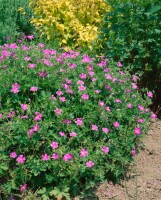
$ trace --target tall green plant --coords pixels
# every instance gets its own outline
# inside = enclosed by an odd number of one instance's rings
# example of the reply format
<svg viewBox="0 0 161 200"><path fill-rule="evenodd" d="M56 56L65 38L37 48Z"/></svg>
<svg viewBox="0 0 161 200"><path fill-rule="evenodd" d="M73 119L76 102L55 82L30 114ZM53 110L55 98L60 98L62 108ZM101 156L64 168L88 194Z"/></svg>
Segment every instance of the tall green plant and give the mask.
<svg viewBox="0 0 161 200"><path fill-rule="evenodd" d="M13 38L19 35L19 33L23 33L30 34L33 30L33 28L29 21L32 15L31 10L28 5L28 0L0 0L0 40L0 44L6 43L5 42L7 36L12 36Z"/></svg>

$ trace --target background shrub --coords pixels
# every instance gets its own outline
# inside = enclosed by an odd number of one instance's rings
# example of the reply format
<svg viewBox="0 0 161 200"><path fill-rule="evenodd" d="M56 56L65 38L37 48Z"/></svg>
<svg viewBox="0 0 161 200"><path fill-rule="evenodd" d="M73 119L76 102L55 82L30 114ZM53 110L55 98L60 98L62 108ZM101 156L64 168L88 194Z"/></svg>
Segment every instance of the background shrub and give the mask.
<svg viewBox="0 0 161 200"><path fill-rule="evenodd" d="M151 103L152 93L148 92L149 97L145 96L144 99L139 95L136 81L139 77L135 76L131 77L128 73L121 71L121 63L114 63L102 57L96 59L80 53L71 51L60 53L53 49L48 49L42 43L35 46L22 44L18 46L15 43L2 46L0 50L1 56L1 64L0 73L1 77L0 86L0 164L0 191L7 196L13 194L20 195L21 200L26 191L31 190L44 199L51 199L55 197L59 198L63 196L68 199L79 194L83 191L93 187L97 183L107 178L117 181L124 172L124 167L128 165L135 153L140 142L140 138L147 129L147 123L148 119L151 114L147 106Z"/></svg>
<svg viewBox="0 0 161 200"><path fill-rule="evenodd" d="M6 40L10 39L11 36L11 40L15 40L15 37L19 37L19 35L20 33L31 34L33 30L33 26L31 25L29 21L32 15L31 10L29 7L29 1L27 0L0 0L0 31L0 44L2 44L6 42Z"/></svg>
<svg viewBox="0 0 161 200"><path fill-rule="evenodd" d="M97 37L98 33L98 27L100 24L102 17L111 8L102 0L80 0L79 3L74 0L63 0L59 1L55 0L46 0L48 1L42 0L30 0L30 4L34 11L34 18L32 18L31 22L36 25L41 33L41 35L45 35L48 40L58 39L61 45L74 46L72 47L84 46L82 47L90 46L92 41Z"/></svg>
<svg viewBox="0 0 161 200"><path fill-rule="evenodd" d="M104 18L104 25L100 36L102 43L102 47L101 52L105 53L107 57L111 57L115 60L121 60L128 69L130 69L131 73L136 73L143 74L142 78L140 83L142 87L147 87L151 90L155 90L155 94L154 103L156 111L161 101L161 61L161 36L160 38L161 30L161 0L135 1L129 1L123 0L119 1L107 0L106 1L111 7L111 11L106 14ZM150 77L151 81L148 81Z"/></svg>

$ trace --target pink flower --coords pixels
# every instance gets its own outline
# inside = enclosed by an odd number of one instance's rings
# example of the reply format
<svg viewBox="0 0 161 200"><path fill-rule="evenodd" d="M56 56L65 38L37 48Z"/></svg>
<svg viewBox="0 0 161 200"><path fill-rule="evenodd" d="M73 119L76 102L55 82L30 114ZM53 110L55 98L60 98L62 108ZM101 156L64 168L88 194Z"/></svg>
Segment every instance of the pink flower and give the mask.
<svg viewBox="0 0 161 200"><path fill-rule="evenodd" d="M51 100L56 100L56 97L52 94L50 97Z"/></svg>
<svg viewBox="0 0 161 200"><path fill-rule="evenodd" d="M33 127L33 131L36 132L39 130L40 126L37 124Z"/></svg>
<svg viewBox="0 0 161 200"><path fill-rule="evenodd" d="M86 157L88 154L88 150L87 152L85 148L83 148L80 152L80 157Z"/></svg>
<svg viewBox="0 0 161 200"><path fill-rule="evenodd" d="M145 120L141 118L139 119L138 120L139 123L143 123L144 121Z"/></svg>
<svg viewBox="0 0 161 200"><path fill-rule="evenodd" d="M118 103L122 103L122 101L118 99L115 99L115 102Z"/></svg>
<svg viewBox="0 0 161 200"><path fill-rule="evenodd" d="M147 91L147 95L149 98L153 98L153 93L149 91L148 93Z"/></svg>
<svg viewBox="0 0 161 200"><path fill-rule="evenodd" d="M94 162L90 161L88 161L87 163L86 161L86 165L89 169L90 168L94 166Z"/></svg>
<svg viewBox="0 0 161 200"><path fill-rule="evenodd" d="M19 89L17 88L12 88L11 91L12 92L15 94L19 92Z"/></svg>
<svg viewBox="0 0 161 200"><path fill-rule="evenodd" d="M37 67L36 66L36 65L32 63L30 63L28 67L32 69Z"/></svg>
<svg viewBox="0 0 161 200"><path fill-rule="evenodd" d="M101 151L107 154L109 152L109 148L107 146L103 146L101 150L103 150Z"/></svg>
<svg viewBox="0 0 161 200"><path fill-rule="evenodd" d="M111 112L110 107L105 107L106 111Z"/></svg>
<svg viewBox="0 0 161 200"><path fill-rule="evenodd" d="M66 98L65 97L61 97L58 99L62 102L65 102L66 100Z"/></svg>
<svg viewBox="0 0 161 200"><path fill-rule="evenodd" d="M83 119L81 118L76 118L75 123L79 126L81 126L83 123Z"/></svg>
<svg viewBox="0 0 161 200"><path fill-rule="evenodd" d="M111 80L112 80L112 76L109 74L105 74L106 78L106 79Z"/></svg>
<svg viewBox="0 0 161 200"><path fill-rule="evenodd" d="M79 89L79 91L83 91L86 90L86 87L82 85L78 87Z"/></svg>
<svg viewBox="0 0 161 200"><path fill-rule="evenodd" d="M133 106L130 102L129 104L128 102L127 107L131 109L132 107L133 109Z"/></svg>
<svg viewBox="0 0 161 200"><path fill-rule="evenodd" d="M62 111L62 109L57 108L53 111L58 115L61 115Z"/></svg>
<svg viewBox="0 0 161 200"><path fill-rule="evenodd" d="M89 95L87 94L82 94L81 98L84 100L88 100L89 99Z"/></svg>
<svg viewBox="0 0 161 200"><path fill-rule="evenodd" d="M82 79L86 79L87 77L87 75L83 73L78 76Z"/></svg>
<svg viewBox="0 0 161 200"><path fill-rule="evenodd" d="M91 77L95 75L94 71L89 71L88 73Z"/></svg>
<svg viewBox="0 0 161 200"><path fill-rule="evenodd" d="M66 162L67 162L73 158L72 154L66 154L63 156L63 160Z"/></svg>
<svg viewBox="0 0 161 200"><path fill-rule="evenodd" d="M27 110L28 108L27 104L21 104L21 107L23 110Z"/></svg>
<svg viewBox="0 0 161 200"><path fill-rule="evenodd" d="M138 89L138 87L136 83L132 83L132 88L134 89Z"/></svg>
<svg viewBox="0 0 161 200"><path fill-rule="evenodd" d="M49 155L45 153L45 154L42 155L42 159L43 161L47 161L51 158L50 157Z"/></svg>
<svg viewBox="0 0 161 200"><path fill-rule="evenodd" d="M104 71L105 72L109 72L111 70L109 68L105 68Z"/></svg>
<svg viewBox="0 0 161 200"><path fill-rule="evenodd" d="M73 69L77 66L76 65L75 63L71 63L70 65L69 63L69 68Z"/></svg>
<svg viewBox="0 0 161 200"><path fill-rule="evenodd" d="M84 54L83 57L82 61L83 63L87 63L91 62L91 58Z"/></svg>
<svg viewBox="0 0 161 200"><path fill-rule="evenodd" d="M134 75L132 75L134 83L135 82L137 82L138 78L138 76Z"/></svg>
<svg viewBox="0 0 161 200"><path fill-rule="evenodd" d="M134 150L133 148L131 152L132 156L133 158L136 154L136 152L135 147Z"/></svg>
<svg viewBox="0 0 161 200"><path fill-rule="evenodd" d="M95 93L98 94L102 91L100 90L95 90Z"/></svg>
<svg viewBox="0 0 161 200"><path fill-rule="evenodd" d="M138 107L138 108L140 111L144 111L144 107L139 104Z"/></svg>
<svg viewBox="0 0 161 200"><path fill-rule="evenodd" d="M115 128L119 127L121 125L117 122L114 122L113 125Z"/></svg>
<svg viewBox="0 0 161 200"><path fill-rule="evenodd" d="M3 116L0 112L0 118L1 120Z"/></svg>
<svg viewBox="0 0 161 200"><path fill-rule="evenodd" d="M135 128L134 131L135 135L140 135L141 133L141 128L139 127Z"/></svg>
<svg viewBox="0 0 161 200"><path fill-rule="evenodd" d="M118 62L118 67L122 67L122 63L120 62Z"/></svg>
<svg viewBox="0 0 161 200"><path fill-rule="evenodd" d="M15 111L12 111L8 113L7 118L13 118L15 115Z"/></svg>
<svg viewBox="0 0 161 200"><path fill-rule="evenodd" d="M25 190L26 190L27 186L27 184L25 184L21 186L20 189L21 192Z"/></svg>
<svg viewBox="0 0 161 200"><path fill-rule="evenodd" d="M42 114L38 112L35 112L36 117L34 119L35 121L39 121L42 120Z"/></svg>
<svg viewBox="0 0 161 200"><path fill-rule="evenodd" d="M59 132L59 135L63 137L65 137L66 136L64 132Z"/></svg>
<svg viewBox="0 0 161 200"><path fill-rule="evenodd" d="M30 89L30 91L35 92L38 90L38 87L34 86L33 85Z"/></svg>
<svg viewBox="0 0 161 200"><path fill-rule="evenodd" d="M19 92L20 85L17 83L13 83L15 84L12 84L11 92L15 93L15 94Z"/></svg>
<svg viewBox="0 0 161 200"><path fill-rule="evenodd" d="M16 158L17 156L16 152L11 152L10 154L10 158Z"/></svg>
<svg viewBox="0 0 161 200"><path fill-rule="evenodd" d="M25 37L29 38L27 39L33 40L34 38L34 36L32 35L30 35Z"/></svg>
<svg viewBox="0 0 161 200"><path fill-rule="evenodd" d="M70 135L70 137L76 137L77 135L77 133L73 132L71 132Z"/></svg>
<svg viewBox="0 0 161 200"><path fill-rule="evenodd" d="M101 106L105 106L105 103L103 102L99 102L100 107Z"/></svg>
<svg viewBox="0 0 161 200"><path fill-rule="evenodd" d="M91 129L95 131L98 131L98 126L95 125L91 125Z"/></svg>
<svg viewBox="0 0 161 200"><path fill-rule="evenodd" d="M24 60L29 61L32 59L29 57L25 57Z"/></svg>
<svg viewBox="0 0 161 200"><path fill-rule="evenodd" d="M57 149L59 145L58 146L58 142L54 142L50 145L53 149Z"/></svg>
<svg viewBox="0 0 161 200"><path fill-rule="evenodd" d="M26 159L23 155L19 155L16 160L17 162L23 164L24 163Z"/></svg>
<svg viewBox="0 0 161 200"><path fill-rule="evenodd" d="M77 84L82 85L85 83L81 80L79 80L78 79Z"/></svg>
<svg viewBox="0 0 161 200"><path fill-rule="evenodd" d="M58 91L55 93L59 96L63 95L63 92L58 90Z"/></svg>
<svg viewBox="0 0 161 200"><path fill-rule="evenodd" d="M108 132L109 134L109 129L107 128L102 128L102 131L107 134Z"/></svg>
<svg viewBox="0 0 161 200"><path fill-rule="evenodd" d="M55 153L52 154L52 159L55 160L57 160L59 158L59 154Z"/></svg>
<svg viewBox="0 0 161 200"><path fill-rule="evenodd" d="M157 117L157 115L152 112L151 118L154 119L158 118Z"/></svg>

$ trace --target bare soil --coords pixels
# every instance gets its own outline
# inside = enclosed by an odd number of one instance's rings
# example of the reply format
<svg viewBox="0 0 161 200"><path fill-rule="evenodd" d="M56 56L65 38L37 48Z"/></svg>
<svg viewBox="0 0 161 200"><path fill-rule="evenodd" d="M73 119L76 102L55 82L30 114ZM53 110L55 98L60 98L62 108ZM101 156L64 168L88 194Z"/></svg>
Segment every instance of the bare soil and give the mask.
<svg viewBox="0 0 161 200"><path fill-rule="evenodd" d="M100 184L96 192L99 200L161 200L161 121L159 120L152 123L150 130L146 136L143 141L145 145L144 150L140 150L140 152L135 156L134 161L131 166L129 172L124 179L118 184L114 185L110 182Z"/></svg>

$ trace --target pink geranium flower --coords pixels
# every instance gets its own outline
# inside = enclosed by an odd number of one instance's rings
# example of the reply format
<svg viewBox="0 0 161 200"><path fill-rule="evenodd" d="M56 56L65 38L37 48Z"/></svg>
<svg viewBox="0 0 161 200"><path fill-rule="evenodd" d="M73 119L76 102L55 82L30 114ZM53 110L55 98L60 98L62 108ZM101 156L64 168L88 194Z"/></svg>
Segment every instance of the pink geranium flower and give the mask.
<svg viewBox="0 0 161 200"><path fill-rule="evenodd" d="M20 85L17 83L13 83L15 84L12 84L11 92L13 92L15 94L19 92Z"/></svg>
<svg viewBox="0 0 161 200"><path fill-rule="evenodd" d="M11 152L10 154L10 158L16 158L17 156L16 152Z"/></svg>
<svg viewBox="0 0 161 200"><path fill-rule="evenodd" d="M58 115L61 115L62 111L62 109L57 108L53 111Z"/></svg>
<svg viewBox="0 0 161 200"><path fill-rule="evenodd" d="M21 104L21 107L24 111L28 109L28 108L27 104Z"/></svg>
<svg viewBox="0 0 161 200"><path fill-rule="evenodd" d="M98 126L95 125L91 125L91 129L95 131L98 131Z"/></svg>
<svg viewBox="0 0 161 200"><path fill-rule="evenodd" d="M45 153L45 154L42 155L42 159L43 161L47 161L51 158L50 157L49 155Z"/></svg>
<svg viewBox="0 0 161 200"><path fill-rule="evenodd" d="M55 93L59 96L63 95L63 92L59 90Z"/></svg>
<svg viewBox="0 0 161 200"><path fill-rule="evenodd" d="M88 155L88 151L84 148L80 151L80 157L86 157Z"/></svg>
<svg viewBox="0 0 161 200"><path fill-rule="evenodd" d="M86 161L86 165L89 169L90 168L94 166L94 162L92 161L88 161L87 163Z"/></svg>
<svg viewBox="0 0 161 200"><path fill-rule="evenodd" d="M76 137L77 135L77 133L73 132L72 131L69 135L71 136L69 137Z"/></svg>
<svg viewBox="0 0 161 200"><path fill-rule="evenodd" d="M59 135L63 137L65 137L66 136L64 132L59 132Z"/></svg>
<svg viewBox="0 0 161 200"><path fill-rule="evenodd" d="M109 129L107 128L102 128L102 131L107 134L108 132L109 134Z"/></svg>
<svg viewBox="0 0 161 200"><path fill-rule="evenodd" d="M0 118L1 120L3 116L0 112Z"/></svg>
<svg viewBox="0 0 161 200"><path fill-rule="evenodd" d="M58 142L54 142L50 145L53 149L57 149L59 145Z"/></svg>
<svg viewBox="0 0 161 200"><path fill-rule="evenodd" d="M141 129L142 128L138 127L134 129L134 134L136 135L140 135L141 133Z"/></svg>
<svg viewBox="0 0 161 200"><path fill-rule="evenodd" d="M101 150L102 150L102 152L107 154L109 151L109 147L105 146L103 146Z"/></svg>
<svg viewBox="0 0 161 200"><path fill-rule="evenodd" d="M35 112L36 117L34 119L35 121L39 121L42 120L42 114L38 112Z"/></svg>
<svg viewBox="0 0 161 200"><path fill-rule="evenodd" d="M119 127L121 125L117 122L114 122L113 125L115 128Z"/></svg>
<svg viewBox="0 0 161 200"><path fill-rule="evenodd" d="M20 189L21 192L25 190L26 190L27 186L27 184L25 184L21 186Z"/></svg>
<svg viewBox="0 0 161 200"><path fill-rule="evenodd" d="M149 98L153 98L153 93L149 91L148 93L147 91L147 95Z"/></svg>
<svg viewBox="0 0 161 200"><path fill-rule="evenodd" d="M38 90L38 87L34 86L33 85L30 89L30 91L35 92Z"/></svg>
<svg viewBox="0 0 161 200"><path fill-rule="evenodd" d="M23 155L19 155L16 160L17 162L23 164L24 163L26 159Z"/></svg>
<svg viewBox="0 0 161 200"><path fill-rule="evenodd" d="M63 156L63 160L66 162L67 162L73 158L72 154L66 154Z"/></svg>
<svg viewBox="0 0 161 200"><path fill-rule="evenodd" d="M78 87L79 91L83 91L86 90L86 87L82 85Z"/></svg>
<svg viewBox="0 0 161 200"><path fill-rule="evenodd" d="M86 79L87 75L83 73L78 76L82 79Z"/></svg>
<svg viewBox="0 0 161 200"><path fill-rule="evenodd" d="M83 119L81 118L76 118L75 123L79 126L81 126L83 123Z"/></svg>
<svg viewBox="0 0 161 200"><path fill-rule="evenodd" d="M53 160L57 160L59 158L59 154L55 153L53 155L52 153L52 158Z"/></svg>
<svg viewBox="0 0 161 200"><path fill-rule="evenodd" d="M89 95L87 94L82 94L81 98L84 100L88 100L89 99Z"/></svg>

